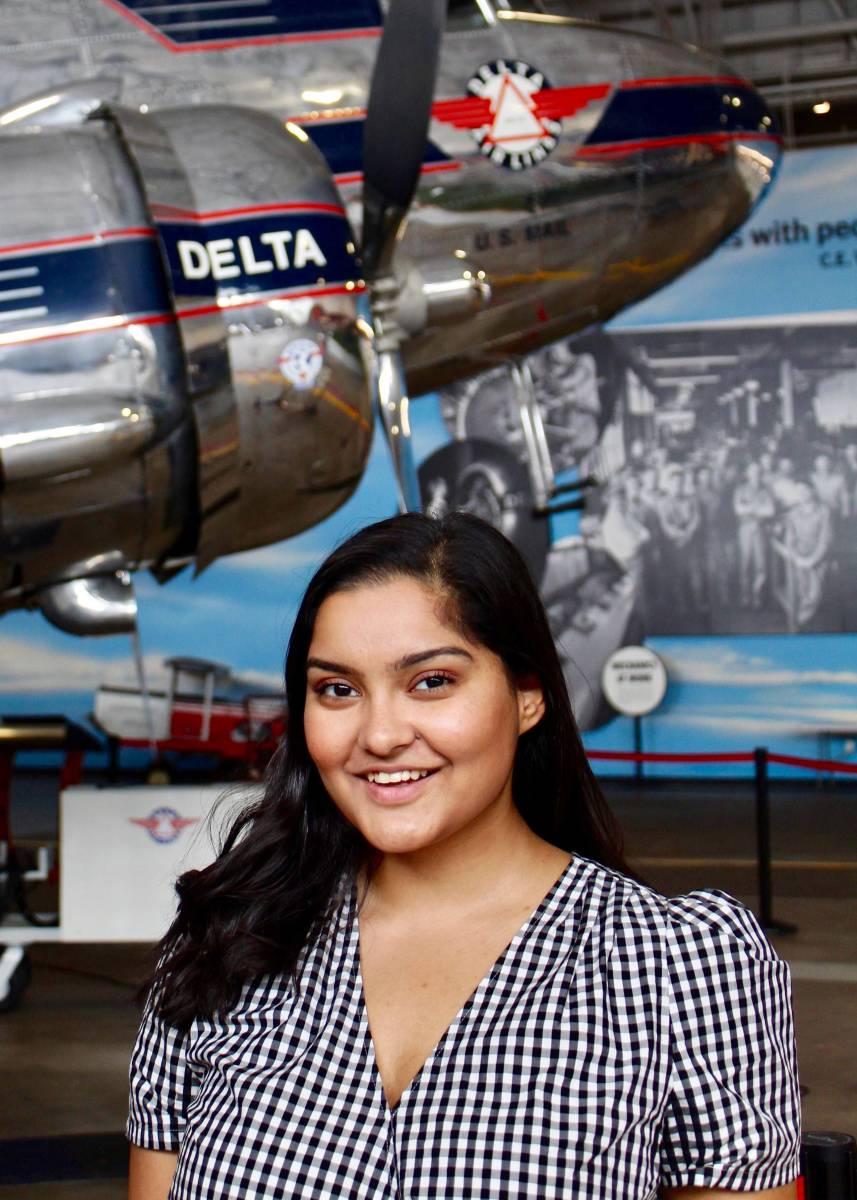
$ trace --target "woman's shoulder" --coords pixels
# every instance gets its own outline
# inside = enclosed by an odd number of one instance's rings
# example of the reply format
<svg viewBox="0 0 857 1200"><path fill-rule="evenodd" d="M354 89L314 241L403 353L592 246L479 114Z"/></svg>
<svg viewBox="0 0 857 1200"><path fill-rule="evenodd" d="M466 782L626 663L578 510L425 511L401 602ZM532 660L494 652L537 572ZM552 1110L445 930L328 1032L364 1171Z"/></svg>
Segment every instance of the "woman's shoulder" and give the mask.
<svg viewBox="0 0 857 1200"><path fill-rule="evenodd" d="M669 898L641 881L593 860L578 856L583 878L598 897L605 916L609 916L618 929L630 934L642 927L662 936L668 947L678 949L695 947L700 950L717 944L730 946L734 953L770 961L778 958L754 915L739 899L718 889L704 888Z"/></svg>

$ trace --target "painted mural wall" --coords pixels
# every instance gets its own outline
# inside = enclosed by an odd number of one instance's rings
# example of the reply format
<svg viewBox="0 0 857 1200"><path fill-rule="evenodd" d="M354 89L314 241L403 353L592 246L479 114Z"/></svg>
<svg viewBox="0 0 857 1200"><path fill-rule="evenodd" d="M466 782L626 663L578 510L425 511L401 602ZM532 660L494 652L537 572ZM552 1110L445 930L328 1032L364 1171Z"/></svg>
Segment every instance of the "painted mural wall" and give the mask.
<svg viewBox="0 0 857 1200"><path fill-rule="evenodd" d="M787 154L774 190L744 229L708 261L610 326L538 353L530 362L557 477L590 479L584 511L547 519L530 516L529 484L509 372L504 368L413 404L413 423L424 494L433 511L463 506L491 518L519 544L540 584L589 746L630 749L631 723L610 713L599 688L602 663L617 646L644 640L663 656L671 676L666 701L644 724L644 747L651 750L744 750L762 744L797 753L853 756L857 730L857 262L857 154L849 147ZM149 685L158 688L170 659L191 657L226 664L252 689L278 688L283 650L300 594L315 566L335 543L362 525L395 512L393 479L385 445L378 435L365 478L350 503L322 525L287 542L216 562L196 580L186 573L162 588L146 575L137 578L141 640ZM38 614L12 613L0 621L0 712L62 712L82 720L93 711L98 686L134 684L135 668L127 638L80 641L54 630Z"/></svg>
<svg viewBox="0 0 857 1200"><path fill-rule="evenodd" d="M845 147L787 154L773 191L738 235L698 269L612 324L611 339L628 366L624 399L625 468L600 505L601 536L626 538L622 547L641 579L648 642L668 660L672 683L664 708L646 723L645 747L654 750L738 750L765 744L786 752L853 759L857 734L857 370L857 155ZM630 525L631 538L614 514L642 508L655 466L662 493L659 515ZM615 746L629 734L614 722L589 736L592 745ZM672 578L672 588L656 586L659 575Z"/></svg>

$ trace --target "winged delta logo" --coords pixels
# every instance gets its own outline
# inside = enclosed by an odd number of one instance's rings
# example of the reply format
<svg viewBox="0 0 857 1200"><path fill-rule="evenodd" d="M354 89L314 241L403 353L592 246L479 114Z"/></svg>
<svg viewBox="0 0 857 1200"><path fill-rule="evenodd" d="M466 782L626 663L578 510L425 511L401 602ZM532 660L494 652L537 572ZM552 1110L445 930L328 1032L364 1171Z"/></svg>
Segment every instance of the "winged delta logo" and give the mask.
<svg viewBox="0 0 857 1200"><path fill-rule="evenodd" d="M165 806L155 808L146 818L129 818L130 822L147 830L152 840L160 844L166 844L176 841L182 831L198 822L199 818L195 817L187 818L180 815L175 809Z"/></svg>
<svg viewBox="0 0 857 1200"><path fill-rule="evenodd" d="M556 147L563 130L562 118L572 117L595 102L604 100L612 90L610 83L601 83L570 87L554 88L539 70L520 60L499 59L480 66L467 85L468 97L440 101L433 104L432 115L436 119L456 127L470 130L482 152L492 163L516 171L531 167L543 161ZM583 139L596 124L602 106L598 106L590 121L578 130L579 140Z"/></svg>

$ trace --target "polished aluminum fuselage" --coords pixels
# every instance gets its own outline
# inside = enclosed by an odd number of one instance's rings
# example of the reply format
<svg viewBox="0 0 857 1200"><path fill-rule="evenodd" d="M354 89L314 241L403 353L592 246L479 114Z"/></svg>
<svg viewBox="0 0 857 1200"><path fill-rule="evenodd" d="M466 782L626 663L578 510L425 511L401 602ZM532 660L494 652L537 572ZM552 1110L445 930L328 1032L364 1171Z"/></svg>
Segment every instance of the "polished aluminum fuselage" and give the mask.
<svg viewBox="0 0 857 1200"><path fill-rule="evenodd" d="M349 496L366 464L372 421L367 380L372 368L371 330L355 244L360 218L362 126L378 31L355 36L277 42L236 52L176 53L142 32L129 39L90 38L91 72L123 76L119 101L96 81L63 104L14 115L17 97L75 79L75 64L22 56L4 79L6 114L0 121L4 168L0 185L0 609L39 603L52 620L69 600L68 582L148 564L163 578L190 560L200 568L220 555L279 540L317 522ZM449 30L444 42L426 162L396 262L415 298L404 355L410 389L416 394L489 367L612 316L705 256L744 219L772 176L779 148L762 101L720 62L671 43L507 10L490 24ZM536 162L486 153L472 81L481 67L502 61L528 68L545 80L535 99L557 142ZM99 0L84 0L93 22L122 21Z"/></svg>

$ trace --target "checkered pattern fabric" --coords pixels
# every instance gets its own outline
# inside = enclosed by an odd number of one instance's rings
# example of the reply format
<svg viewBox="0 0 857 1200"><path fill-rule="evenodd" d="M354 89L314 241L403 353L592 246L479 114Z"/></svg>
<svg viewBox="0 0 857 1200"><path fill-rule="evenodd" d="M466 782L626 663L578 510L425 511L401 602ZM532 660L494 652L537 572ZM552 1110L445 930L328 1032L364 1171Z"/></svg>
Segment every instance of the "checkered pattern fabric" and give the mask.
<svg viewBox="0 0 857 1200"><path fill-rule="evenodd" d="M170 1200L331 1198L353 1200L561 1200L649 1200L661 1185L718 1187L748 1192L785 1184L798 1174L799 1106L787 967L772 950L751 914L726 894L703 890L671 901L589 860L577 856L469 999L393 1111L386 1102L376 1066L361 986L357 914L353 894L345 897L326 936L307 949L299 991L281 977L269 977L245 989L239 1004L220 1018L196 1022L183 1037L146 1012L132 1059L129 1137L137 1146L181 1151Z"/></svg>

